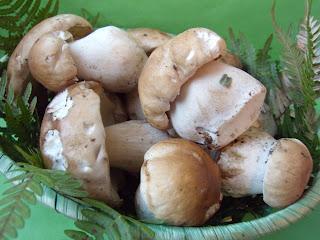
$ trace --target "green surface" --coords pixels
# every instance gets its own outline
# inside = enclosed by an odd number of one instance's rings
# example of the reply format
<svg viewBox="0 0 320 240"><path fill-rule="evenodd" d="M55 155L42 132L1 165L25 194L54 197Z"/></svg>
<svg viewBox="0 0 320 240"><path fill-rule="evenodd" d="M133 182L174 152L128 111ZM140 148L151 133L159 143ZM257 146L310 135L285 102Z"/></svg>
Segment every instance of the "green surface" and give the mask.
<svg viewBox="0 0 320 240"><path fill-rule="evenodd" d="M189 0L161 0L157 1L147 0L112 0L89 1L87 0L61 0L61 12L67 13L79 13L81 8L85 8L93 13L100 12L102 16L99 22L101 26L104 24L111 24L123 27L155 27L173 33L177 33L190 27L199 26L211 28L223 36L227 36L227 28L232 26L235 31L241 31L257 46L261 46L263 42L272 30L270 14L272 0L197 0L193 1ZM32 208L32 215L26 224L25 228L20 232L19 240L59 240L66 239L63 233L64 229L73 227L73 221L40 204ZM301 239L312 240L316 240L320 239L320 206L308 216L288 228L260 239L269 240L287 239L296 240ZM279 21L283 26L287 26L291 23L295 23L302 18L304 0L277 0L277 14ZM314 1L313 8L315 16L320 17L320 0ZM274 54L279 49L276 45Z"/></svg>

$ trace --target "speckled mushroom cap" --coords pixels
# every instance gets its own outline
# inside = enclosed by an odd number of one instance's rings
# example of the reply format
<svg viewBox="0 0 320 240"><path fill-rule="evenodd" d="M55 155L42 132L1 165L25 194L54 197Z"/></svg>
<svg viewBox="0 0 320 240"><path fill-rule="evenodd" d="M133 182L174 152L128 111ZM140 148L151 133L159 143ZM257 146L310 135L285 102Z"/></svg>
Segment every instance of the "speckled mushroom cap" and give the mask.
<svg viewBox="0 0 320 240"><path fill-rule="evenodd" d="M180 91L181 86L203 65L219 57L225 51L226 47L225 41L219 36L211 30L203 28L192 28L174 37L166 43L153 51L146 63L140 76L138 86L139 94L143 111L148 122L155 127L163 130L170 128L169 120L166 112L170 110L170 103L174 101Z"/></svg>
<svg viewBox="0 0 320 240"><path fill-rule="evenodd" d="M86 188L91 197L102 200L113 206L118 206L121 202L119 197L111 183L110 176L109 161L105 145L106 134L104 130L103 115L108 113L101 110L102 97L103 90L99 84L94 82L82 82L73 85L57 95L48 106L42 123L40 137L40 147L45 166L49 168L68 171L74 176L83 180Z"/></svg>
<svg viewBox="0 0 320 240"><path fill-rule="evenodd" d="M131 28L133 29L128 29L127 31L132 38L141 46L148 55L155 49L160 46L164 44L172 38L172 35L169 34L161 31L157 29L145 28Z"/></svg>
<svg viewBox="0 0 320 240"><path fill-rule="evenodd" d="M15 49L10 58L9 61L7 70L8 74L8 79L13 88L15 92L18 96L27 84L27 78L29 74L28 59L29 54L30 50L35 42L44 34L49 32L58 31L68 31L72 34L75 39L81 38L87 35L92 32L92 28L89 22L83 18L75 15L69 14L62 14L44 20L32 28L22 39Z"/></svg>
<svg viewBox="0 0 320 240"><path fill-rule="evenodd" d="M296 139L285 138L278 140L278 141L268 161L263 183L263 200L269 205L273 207L285 207L297 201L302 195L308 183L312 171L313 163L312 158L306 146L300 141Z"/></svg>
<svg viewBox="0 0 320 240"><path fill-rule="evenodd" d="M160 142L152 146L145 155L143 165L141 169L141 182L136 194L136 205L138 216L142 219L163 221L167 224L182 226L195 226L203 224L208 219L219 209L222 196L220 193L220 175L219 168L206 152L197 145L189 141L181 139L168 139Z"/></svg>
<svg viewBox="0 0 320 240"><path fill-rule="evenodd" d="M110 92L116 92L125 93L130 91L137 86L137 82L143 67L147 59L147 56L143 49L131 38L127 32L119 28L112 26L107 26L109 27L100 28L84 38L69 44L71 53L78 70L78 77L82 79L96 81L100 82L105 89Z"/></svg>
<svg viewBox="0 0 320 240"><path fill-rule="evenodd" d="M221 153L218 162L221 171L222 181L222 191L225 196L240 197L262 193L264 175L267 163L268 156L272 151L277 141L267 133L252 127L230 144L221 149Z"/></svg>
<svg viewBox="0 0 320 240"><path fill-rule="evenodd" d="M242 70L218 61L213 61L200 68L192 78L187 83L182 86L180 93L175 100L170 109L170 117L172 125L176 132L183 138L207 145L215 149L225 146L231 142L247 130L258 118L263 105L266 92L266 88L257 80Z"/></svg>

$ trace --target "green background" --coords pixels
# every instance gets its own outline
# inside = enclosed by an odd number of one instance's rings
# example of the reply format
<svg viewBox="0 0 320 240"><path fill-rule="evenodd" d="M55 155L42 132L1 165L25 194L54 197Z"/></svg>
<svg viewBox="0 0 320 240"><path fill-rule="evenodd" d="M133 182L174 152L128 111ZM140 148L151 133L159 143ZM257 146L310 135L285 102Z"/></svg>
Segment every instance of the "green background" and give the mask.
<svg viewBox="0 0 320 240"><path fill-rule="evenodd" d="M270 12L272 1L268 0L164 0L153 1L153 0L98 0L94 1L82 0L61 0L61 4L60 8L62 13L80 13L80 9L84 8L94 14L100 11L101 17L99 21L99 25L110 24L122 27L155 27L171 33L177 33L191 27L201 26L210 28L217 32L222 36L227 37L227 31L228 27L232 27L236 32L240 31L244 33L248 38L256 47L260 47L268 36L272 31ZM32 216L27 222L25 228L19 232L19 240L59 240L66 239L63 233L64 229L73 228L73 221L40 204L32 208ZM266 240L270 239L277 240L284 239L299 240L301 239L312 240L320 239L320 205L307 217L285 229L262 238L261 239ZM277 0L277 15L278 21L282 26L287 27L291 23L296 23L302 18L304 10L304 0ZM320 0L316 0L313 5L313 12L316 17L320 17ZM274 43L274 47L273 56L279 52L279 46ZM0 181L3 182L3 177Z"/></svg>

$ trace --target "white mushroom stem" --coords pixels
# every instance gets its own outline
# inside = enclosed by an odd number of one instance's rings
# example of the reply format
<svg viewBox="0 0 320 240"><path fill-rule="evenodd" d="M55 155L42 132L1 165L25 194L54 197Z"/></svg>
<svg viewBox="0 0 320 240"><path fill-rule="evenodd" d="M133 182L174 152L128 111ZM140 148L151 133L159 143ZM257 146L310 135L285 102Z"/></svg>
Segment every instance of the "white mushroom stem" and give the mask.
<svg viewBox="0 0 320 240"><path fill-rule="evenodd" d="M171 107L170 114L172 126L181 137L201 144L205 144L216 149L227 145L248 129L257 119L260 113L266 93L265 87L257 80L245 72L241 70L218 61L212 61L199 69L196 73L182 88L179 95L175 100Z"/></svg>
<svg viewBox="0 0 320 240"><path fill-rule="evenodd" d="M86 37L72 43L70 43L70 50L78 70L78 75L81 79L98 81L102 83L103 87L107 90L113 92L130 92L137 84L138 79L142 69L147 59L145 52L143 50L125 31L113 26L110 26L98 29Z"/></svg>
<svg viewBox="0 0 320 240"><path fill-rule="evenodd" d="M110 161L110 166L115 167L131 172L138 173L143 163L144 157L145 152L154 144L162 140L169 138L168 134L165 132L157 129L153 127L148 123L144 121L134 120L129 121L113 125L105 128L106 136L106 146L108 154Z"/></svg>
<svg viewBox="0 0 320 240"><path fill-rule="evenodd" d="M252 128L236 139L233 143L222 149L218 164L221 170L222 176L222 191L226 196L239 197L263 193L263 198L266 203L273 207L284 207L293 203L301 197L309 180L313 164L311 155L305 145L297 139L284 139L276 140L267 133L255 128Z"/></svg>

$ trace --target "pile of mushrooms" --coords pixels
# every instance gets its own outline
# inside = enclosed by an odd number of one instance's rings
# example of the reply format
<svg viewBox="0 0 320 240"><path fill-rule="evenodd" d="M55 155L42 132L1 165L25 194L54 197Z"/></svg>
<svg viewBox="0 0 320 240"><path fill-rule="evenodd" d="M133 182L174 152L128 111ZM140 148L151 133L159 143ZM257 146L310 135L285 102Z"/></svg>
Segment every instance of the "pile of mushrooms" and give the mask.
<svg viewBox="0 0 320 240"><path fill-rule="evenodd" d="M175 36L153 29L142 28L125 30L112 26L103 27L94 31L91 25L83 18L68 13L47 19L35 26L20 42L10 59L8 67L9 80L17 94L21 93L30 78L56 94L47 107L42 122L40 137L40 147L46 168L71 172L73 176L82 180L90 197L101 200L114 207L118 207L123 203L119 191L123 174L140 175L140 184L136 191L135 204L138 216L143 220L156 221L179 226L198 226L203 224L219 210L223 195L235 197L262 194L265 203L273 207L285 207L299 199L308 183L312 167L312 158L307 148L297 139L275 139L265 131L262 119L266 119L264 101L267 90L260 82L241 69L241 63L237 57L228 52L225 41L213 31L205 28L191 28ZM215 160L209 155L209 151L220 151L220 156Z"/></svg>

